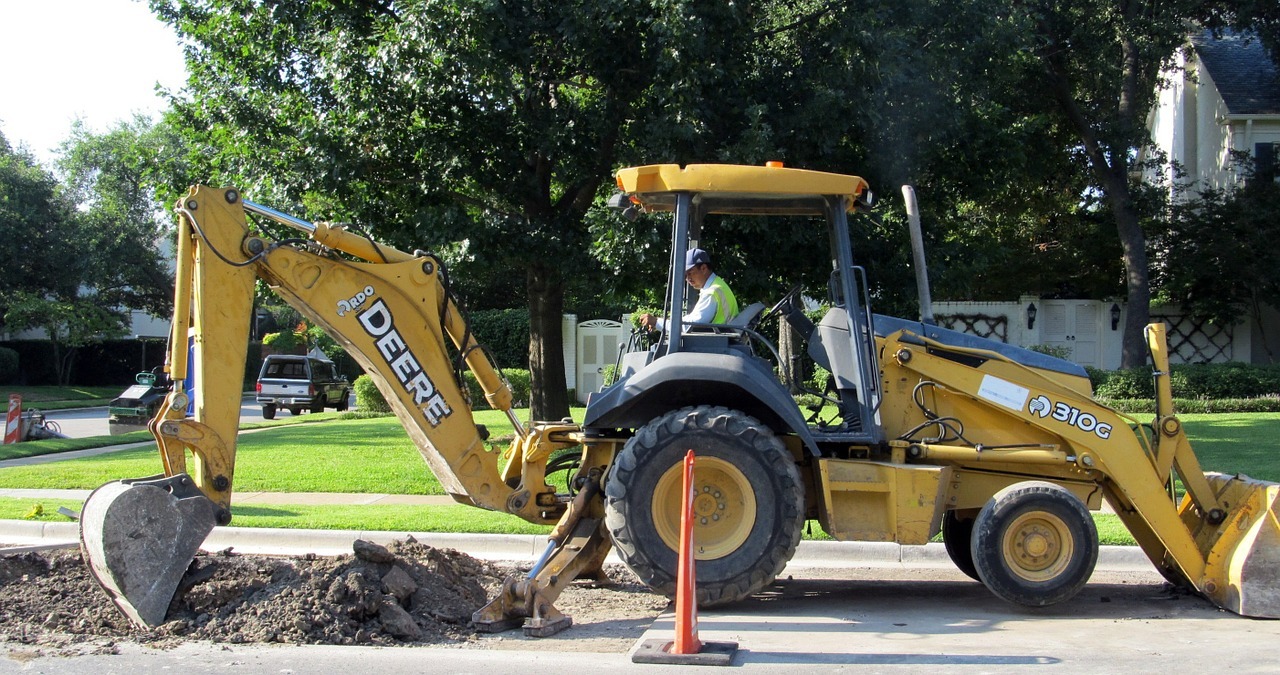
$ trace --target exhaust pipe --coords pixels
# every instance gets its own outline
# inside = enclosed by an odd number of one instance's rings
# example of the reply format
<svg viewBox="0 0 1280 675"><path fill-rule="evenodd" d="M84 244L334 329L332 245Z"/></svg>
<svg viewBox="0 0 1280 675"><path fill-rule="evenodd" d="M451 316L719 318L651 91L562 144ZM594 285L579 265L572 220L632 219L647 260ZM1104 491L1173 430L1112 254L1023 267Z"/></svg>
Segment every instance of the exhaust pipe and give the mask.
<svg viewBox="0 0 1280 675"><path fill-rule="evenodd" d="M919 299L921 322L928 325L936 325L932 309L930 291L927 272L919 211L914 188L908 185L903 185L902 190L908 216L914 267Z"/></svg>

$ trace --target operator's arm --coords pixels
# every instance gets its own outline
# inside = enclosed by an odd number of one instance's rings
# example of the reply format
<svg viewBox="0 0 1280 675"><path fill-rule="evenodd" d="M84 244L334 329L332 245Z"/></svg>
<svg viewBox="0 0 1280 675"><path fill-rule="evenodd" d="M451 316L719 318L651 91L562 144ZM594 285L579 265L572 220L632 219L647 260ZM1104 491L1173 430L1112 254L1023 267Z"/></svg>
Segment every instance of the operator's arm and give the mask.
<svg viewBox="0 0 1280 675"><path fill-rule="evenodd" d="M711 324L718 311L718 304L714 293L705 288L699 292L699 298L693 309L681 319L685 327L691 324ZM656 330L665 330L665 319L656 317Z"/></svg>

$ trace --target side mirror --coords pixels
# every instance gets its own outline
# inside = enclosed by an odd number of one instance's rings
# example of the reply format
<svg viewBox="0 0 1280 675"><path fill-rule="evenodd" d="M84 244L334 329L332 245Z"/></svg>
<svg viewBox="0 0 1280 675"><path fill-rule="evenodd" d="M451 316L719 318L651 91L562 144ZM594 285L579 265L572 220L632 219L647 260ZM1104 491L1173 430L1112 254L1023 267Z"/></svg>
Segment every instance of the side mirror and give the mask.
<svg viewBox="0 0 1280 675"><path fill-rule="evenodd" d="M622 216L629 221L636 221L639 215L639 212L626 193L618 192L611 196L607 203L610 208L621 211Z"/></svg>
<svg viewBox="0 0 1280 675"><path fill-rule="evenodd" d="M860 210L864 210L871 211L874 205L874 194L869 189L862 192L855 201L855 206Z"/></svg>

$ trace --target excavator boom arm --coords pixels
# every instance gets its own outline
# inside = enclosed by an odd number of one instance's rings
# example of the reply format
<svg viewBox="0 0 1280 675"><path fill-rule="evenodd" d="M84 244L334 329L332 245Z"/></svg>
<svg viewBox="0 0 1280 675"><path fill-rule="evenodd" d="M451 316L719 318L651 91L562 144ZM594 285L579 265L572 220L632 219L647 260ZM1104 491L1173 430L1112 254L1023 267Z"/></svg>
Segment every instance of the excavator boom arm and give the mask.
<svg viewBox="0 0 1280 675"><path fill-rule="evenodd" d="M582 445L580 428L559 423L525 428L514 416L509 386L474 337L449 290L442 262L430 253L403 253L337 226L303 221L242 199L236 190L195 187L180 201L174 313L167 366L175 387L149 427L158 442L164 474L147 479L121 481L103 486L86 500L82 520L82 543L95 577L135 624L159 624L188 563L213 526L229 524L235 479L236 438L255 281L262 278L278 295L341 344L373 380L444 489L459 502L517 515L534 523L587 526L599 520L598 503L574 510L546 481L547 462L553 451ZM517 432L505 473L499 470L499 454L485 443L487 432L476 424L457 371L463 362L474 373L490 406L505 411ZM605 536L595 535L588 555L566 554L554 571L532 580L520 593L548 605L576 572L599 564L608 545ZM246 210L306 232L307 240L271 241L250 231ZM608 444L587 447L579 476L596 479L611 457Z"/></svg>

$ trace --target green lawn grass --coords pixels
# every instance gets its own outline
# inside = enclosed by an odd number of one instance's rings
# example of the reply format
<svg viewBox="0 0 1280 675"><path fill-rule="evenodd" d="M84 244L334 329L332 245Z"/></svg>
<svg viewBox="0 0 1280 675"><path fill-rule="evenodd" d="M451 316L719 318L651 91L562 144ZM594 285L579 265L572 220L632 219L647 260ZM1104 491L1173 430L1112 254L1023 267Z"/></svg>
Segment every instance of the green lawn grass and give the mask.
<svg viewBox="0 0 1280 675"><path fill-rule="evenodd" d="M104 406L126 389L128 385L112 386L33 386L2 385L0 389L0 394L4 394L7 402L7 394L21 394L23 402L23 410L37 409L47 411L99 406Z"/></svg>
<svg viewBox="0 0 1280 675"><path fill-rule="evenodd" d="M297 492L343 492L439 495L443 491L394 417L331 420L323 424L295 424L240 436L237 455L236 484L238 491ZM490 515L502 517L494 522L524 523L513 517L459 505L410 507L373 505L344 507L280 507L253 506L233 508L237 525L334 529L375 529L429 531L437 527L461 528L440 531L512 531L490 529ZM1248 474L1256 478L1280 482L1280 452L1272 445L1280 435L1280 412L1183 416L1191 442L1206 470ZM91 489L117 478L158 474L160 465L154 448L142 448L91 458L31 466L0 468L0 488L68 488ZM495 452L500 452L513 430L506 416L495 411L478 411L476 420L489 428ZM1133 544L1117 517L1099 513L1095 517L1103 544ZM19 518L32 508L32 500L0 499L0 518ZM56 504L45 504L46 519L57 521Z"/></svg>

